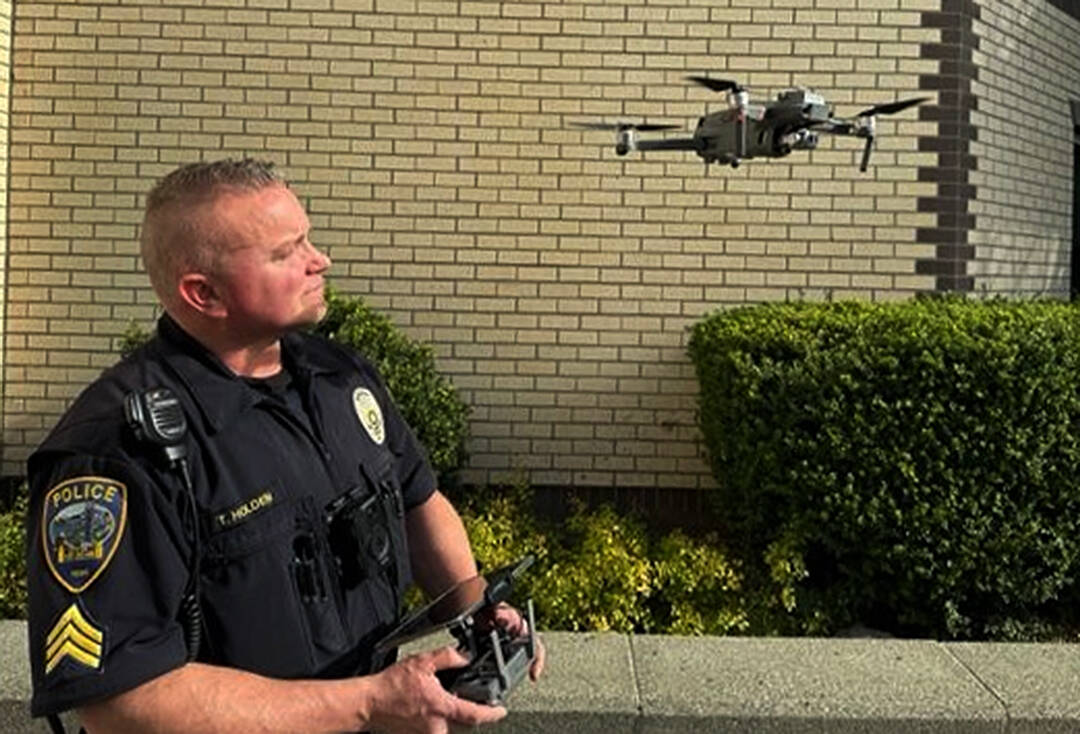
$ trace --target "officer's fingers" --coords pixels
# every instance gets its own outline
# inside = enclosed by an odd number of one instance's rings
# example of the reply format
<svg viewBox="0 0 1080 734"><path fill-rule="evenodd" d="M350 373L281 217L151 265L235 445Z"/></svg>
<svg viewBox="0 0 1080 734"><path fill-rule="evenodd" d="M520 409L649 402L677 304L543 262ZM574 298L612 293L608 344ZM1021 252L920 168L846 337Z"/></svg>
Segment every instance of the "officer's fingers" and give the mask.
<svg viewBox="0 0 1080 734"><path fill-rule="evenodd" d="M432 672L448 668L462 667L469 663L469 658L459 650L452 646L447 646L430 652L426 654L427 659L426 662L431 668Z"/></svg>
<svg viewBox="0 0 1080 734"><path fill-rule="evenodd" d="M451 695L454 701L449 718L453 723L471 726L492 723L500 720L507 715L506 707L479 704Z"/></svg>
<svg viewBox="0 0 1080 734"><path fill-rule="evenodd" d="M520 612L515 608L505 603L501 603L494 609L494 620L496 624L504 629L513 636L520 636L526 634L528 630L526 622Z"/></svg>
<svg viewBox="0 0 1080 734"><path fill-rule="evenodd" d="M529 673L531 681L536 681L540 676L544 668L546 657L546 650L540 637L536 635L535 657L530 667Z"/></svg>

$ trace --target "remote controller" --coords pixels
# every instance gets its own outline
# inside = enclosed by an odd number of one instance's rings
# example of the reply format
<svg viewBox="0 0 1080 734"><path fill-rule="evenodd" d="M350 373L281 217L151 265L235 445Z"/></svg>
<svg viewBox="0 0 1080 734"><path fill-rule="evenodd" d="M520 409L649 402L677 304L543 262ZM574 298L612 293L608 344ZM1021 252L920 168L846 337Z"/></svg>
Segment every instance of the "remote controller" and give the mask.
<svg viewBox="0 0 1080 734"><path fill-rule="evenodd" d="M475 629L475 624L463 624L450 632L459 640L459 649L471 658L466 667L441 670L437 674L445 688L456 695L474 702L492 705L502 705L509 694L524 678L536 656L535 626L532 599L527 602L528 634L513 640L503 629L492 629L484 636Z"/></svg>
<svg viewBox="0 0 1080 734"><path fill-rule="evenodd" d="M497 605L509 599L515 581L535 560L531 554L520 561L489 574L468 579L452 587L423 607L411 614L377 645L376 652L382 653L408 642L442 630L448 630L458 642L458 648L470 661L463 667L437 671L437 677L447 690L467 700L490 705L502 705L513 690L524 678L536 657L536 636L533 601L529 599L526 605L528 633L514 638L493 622Z"/></svg>

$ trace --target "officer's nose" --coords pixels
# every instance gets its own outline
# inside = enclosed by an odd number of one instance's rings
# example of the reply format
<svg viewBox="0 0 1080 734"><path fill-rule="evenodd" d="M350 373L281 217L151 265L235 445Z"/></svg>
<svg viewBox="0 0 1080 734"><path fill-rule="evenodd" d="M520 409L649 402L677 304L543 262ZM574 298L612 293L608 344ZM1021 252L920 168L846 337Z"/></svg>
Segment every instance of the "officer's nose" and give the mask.
<svg viewBox="0 0 1080 734"><path fill-rule="evenodd" d="M314 273L322 273L329 269L332 263L328 255L314 245L309 243L311 250L312 258L309 262L309 272Z"/></svg>

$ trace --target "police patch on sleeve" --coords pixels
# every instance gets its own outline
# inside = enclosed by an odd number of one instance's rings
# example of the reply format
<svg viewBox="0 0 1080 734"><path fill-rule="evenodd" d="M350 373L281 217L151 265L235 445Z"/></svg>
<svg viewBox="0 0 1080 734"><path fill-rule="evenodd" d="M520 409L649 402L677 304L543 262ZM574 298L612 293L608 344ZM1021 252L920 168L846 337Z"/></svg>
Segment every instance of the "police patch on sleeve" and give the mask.
<svg viewBox="0 0 1080 734"><path fill-rule="evenodd" d="M104 645L104 632L82 608L77 600L63 613L48 634L45 643L45 673L50 675L65 659L78 669L101 671Z"/></svg>
<svg viewBox="0 0 1080 734"><path fill-rule="evenodd" d="M125 485L113 479L94 476L82 476L63 481L49 490L45 497L42 520L42 539L46 561L51 572L63 587L76 594L84 590L104 571L114 554L121 538L126 520L127 493Z"/></svg>
<svg viewBox="0 0 1080 734"><path fill-rule="evenodd" d="M381 408L371 391L365 388L359 387L353 391L353 405L358 418L361 424L375 443L381 445L385 439L385 428Z"/></svg>

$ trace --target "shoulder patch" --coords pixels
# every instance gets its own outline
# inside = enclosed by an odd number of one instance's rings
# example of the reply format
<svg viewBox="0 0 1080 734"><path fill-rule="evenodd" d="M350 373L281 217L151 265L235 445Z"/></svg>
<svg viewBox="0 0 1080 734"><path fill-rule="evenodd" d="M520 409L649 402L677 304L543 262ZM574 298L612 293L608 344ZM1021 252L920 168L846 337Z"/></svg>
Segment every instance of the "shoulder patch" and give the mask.
<svg viewBox="0 0 1080 734"><path fill-rule="evenodd" d="M355 411L361 424L375 443L381 445L385 439L385 428L381 409L372 392L365 388L359 387L354 390L352 398Z"/></svg>
<svg viewBox="0 0 1080 734"><path fill-rule="evenodd" d="M60 663L66 659L79 668L100 671L102 666L104 643L104 633L81 608L77 599L68 609L64 611L48 634L45 642L44 667L46 675L52 673Z"/></svg>
<svg viewBox="0 0 1080 734"><path fill-rule="evenodd" d="M46 493L42 516L42 538L44 554L50 571L63 587L76 594L82 592L104 571L118 547L126 520L127 499L126 486L116 480L94 476L83 476L66 480L56 485Z"/></svg>

